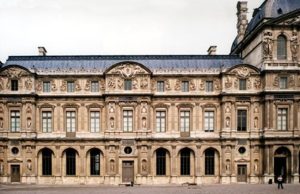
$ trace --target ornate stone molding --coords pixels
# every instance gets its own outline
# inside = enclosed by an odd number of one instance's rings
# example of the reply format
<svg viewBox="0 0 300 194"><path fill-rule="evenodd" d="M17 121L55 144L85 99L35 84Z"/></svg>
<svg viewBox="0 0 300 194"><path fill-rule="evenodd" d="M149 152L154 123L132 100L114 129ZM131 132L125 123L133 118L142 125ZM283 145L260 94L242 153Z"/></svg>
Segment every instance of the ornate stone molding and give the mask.
<svg viewBox="0 0 300 194"><path fill-rule="evenodd" d="M140 65L129 63L123 63L125 64L121 64L109 71L108 74L118 74L122 76L124 78L132 78L136 76L138 74L148 74L148 72L144 69L139 66Z"/></svg>
<svg viewBox="0 0 300 194"><path fill-rule="evenodd" d="M264 34L262 43L263 45L263 54L265 59L272 59L273 57L273 43L274 45L273 35L271 31L265 31Z"/></svg>

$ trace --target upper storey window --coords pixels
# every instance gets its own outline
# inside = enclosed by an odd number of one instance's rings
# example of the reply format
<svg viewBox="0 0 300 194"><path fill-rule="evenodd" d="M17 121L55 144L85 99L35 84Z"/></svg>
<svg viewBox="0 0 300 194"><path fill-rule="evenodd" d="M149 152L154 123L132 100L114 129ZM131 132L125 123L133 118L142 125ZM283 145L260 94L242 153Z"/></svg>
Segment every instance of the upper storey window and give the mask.
<svg viewBox="0 0 300 194"><path fill-rule="evenodd" d="M189 92L189 82L187 81L182 81L182 88L181 86L182 92Z"/></svg>
<svg viewBox="0 0 300 194"><path fill-rule="evenodd" d="M281 59L282 60L287 58L287 40L285 36L284 35L280 35L279 37L278 35L277 42L277 59Z"/></svg>
<svg viewBox="0 0 300 194"><path fill-rule="evenodd" d="M237 113L237 131L247 131L247 111L245 110L238 110Z"/></svg>
<svg viewBox="0 0 300 194"><path fill-rule="evenodd" d="M124 110L123 113L123 131L126 132L132 132L133 130L133 111L131 110Z"/></svg>
<svg viewBox="0 0 300 194"><path fill-rule="evenodd" d="M99 92L99 82L97 81L92 81L91 84L91 92Z"/></svg>
<svg viewBox="0 0 300 194"><path fill-rule="evenodd" d="M287 77L280 77L279 85L280 89L287 89Z"/></svg>
<svg viewBox="0 0 300 194"><path fill-rule="evenodd" d="M130 79L125 79L124 82L124 90L132 90L132 80Z"/></svg>
<svg viewBox="0 0 300 194"><path fill-rule="evenodd" d="M213 81L206 81L206 92L213 92Z"/></svg>
<svg viewBox="0 0 300 194"><path fill-rule="evenodd" d="M12 120L10 121L11 127L11 132L19 132L20 130L21 123L20 116L20 111L11 111L10 119Z"/></svg>
<svg viewBox="0 0 300 194"><path fill-rule="evenodd" d="M11 80L11 91L18 91L18 80Z"/></svg>
<svg viewBox="0 0 300 194"><path fill-rule="evenodd" d="M246 79L239 79L239 90L246 90Z"/></svg>
<svg viewBox="0 0 300 194"><path fill-rule="evenodd" d="M50 92L50 82L48 81L44 81L43 84L43 92Z"/></svg>
<svg viewBox="0 0 300 194"><path fill-rule="evenodd" d="M74 92L75 90L75 85L74 81L68 81L67 84L67 92Z"/></svg>
<svg viewBox="0 0 300 194"><path fill-rule="evenodd" d="M157 84L157 92L164 92L164 81L158 81Z"/></svg>

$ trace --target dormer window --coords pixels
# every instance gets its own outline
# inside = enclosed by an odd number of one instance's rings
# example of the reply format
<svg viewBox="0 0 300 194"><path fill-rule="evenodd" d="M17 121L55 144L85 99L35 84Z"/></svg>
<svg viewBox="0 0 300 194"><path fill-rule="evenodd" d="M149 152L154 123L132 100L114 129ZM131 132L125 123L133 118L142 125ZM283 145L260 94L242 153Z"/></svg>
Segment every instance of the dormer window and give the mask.
<svg viewBox="0 0 300 194"><path fill-rule="evenodd" d="M164 81L157 81L157 92L164 92Z"/></svg>
<svg viewBox="0 0 300 194"><path fill-rule="evenodd" d="M246 79L239 79L239 90L246 90Z"/></svg>
<svg viewBox="0 0 300 194"><path fill-rule="evenodd" d="M284 35L280 35L279 37L278 35L277 42L277 59L282 60L287 59L287 40L285 36Z"/></svg>
<svg viewBox="0 0 300 194"><path fill-rule="evenodd" d="M213 81L206 81L206 92L213 92Z"/></svg>
<svg viewBox="0 0 300 194"><path fill-rule="evenodd" d="M75 85L74 81L68 81L67 84L67 92L74 92L75 90Z"/></svg>
<svg viewBox="0 0 300 194"><path fill-rule="evenodd" d="M43 84L43 92L50 92L51 88L50 87L50 81L44 81Z"/></svg>
<svg viewBox="0 0 300 194"><path fill-rule="evenodd" d="M279 85L280 89L287 89L287 77L280 77Z"/></svg>
<svg viewBox="0 0 300 194"><path fill-rule="evenodd" d="M99 82L97 81L91 81L91 92L99 92Z"/></svg>
<svg viewBox="0 0 300 194"><path fill-rule="evenodd" d="M125 79L124 82L124 90L132 90L132 80L130 79Z"/></svg>
<svg viewBox="0 0 300 194"><path fill-rule="evenodd" d="M182 92L189 92L189 82L187 81L182 81L182 88L181 86Z"/></svg>
<svg viewBox="0 0 300 194"><path fill-rule="evenodd" d="M11 91L18 91L18 80L11 80Z"/></svg>

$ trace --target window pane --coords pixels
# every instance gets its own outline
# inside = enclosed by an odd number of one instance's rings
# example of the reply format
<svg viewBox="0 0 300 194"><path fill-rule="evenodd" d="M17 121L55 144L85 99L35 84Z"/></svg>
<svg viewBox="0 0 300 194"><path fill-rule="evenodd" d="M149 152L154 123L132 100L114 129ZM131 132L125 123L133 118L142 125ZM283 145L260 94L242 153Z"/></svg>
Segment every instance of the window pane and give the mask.
<svg viewBox="0 0 300 194"><path fill-rule="evenodd" d="M214 156L215 154L213 150L208 150L206 151L205 152L205 175L214 175Z"/></svg>
<svg viewBox="0 0 300 194"><path fill-rule="evenodd" d="M67 132L75 132L76 130L76 120L75 111L67 111L66 113L67 119L66 117L67 127Z"/></svg>
<svg viewBox="0 0 300 194"><path fill-rule="evenodd" d="M11 133L12 132L19 132L20 130L20 111L11 111L10 120Z"/></svg>
<svg viewBox="0 0 300 194"><path fill-rule="evenodd" d="M162 149L158 149L160 150L157 150L156 155L156 175L166 175L166 151Z"/></svg>
<svg viewBox="0 0 300 194"><path fill-rule="evenodd" d="M190 175L190 150L186 149L184 149L181 151L180 158L180 164L181 170L180 168L181 175Z"/></svg>
<svg viewBox="0 0 300 194"><path fill-rule="evenodd" d="M204 117L204 123L205 131L210 132L214 131L214 112L212 111L205 111L204 115L205 119Z"/></svg>
<svg viewBox="0 0 300 194"><path fill-rule="evenodd" d="M279 85L280 89L286 89L287 87L287 77L280 77L280 84L279 82L280 86Z"/></svg>
<svg viewBox="0 0 300 194"><path fill-rule="evenodd" d="M277 44L277 58L280 59L286 59L287 57L287 41L285 37L286 36L281 35L279 37L278 35Z"/></svg>
<svg viewBox="0 0 300 194"><path fill-rule="evenodd" d="M182 81L182 85L181 89L182 87L182 92L189 92L189 82L187 81Z"/></svg>
<svg viewBox="0 0 300 194"><path fill-rule="evenodd" d="M100 112L98 111L94 111L90 112L90 131L93 132L99 132L100 130Z"/></svg>
<svg viewBox="0 0 300 194"><path fill-rule="evenodd" d="M239 82L239 90L246 90L246 79L240 79Z"/></svg>
<svg viewBox="0 0 300 194"><path fill-rule="evenodd" d="M49 111L43 111L42 114L42 131L45 132L51 132L52 130L52 113Z"/></svg>
<svg viewBox="0 0 300 194"><path fill-rule="evenodd" d="M247 111L245 110L238 110L237 121L237 131L246 131L247 129Z"/></svg>
<svg viewBox="0 0 300 194"><path fill-rule="evenodd" d="M45 175L52 175L52 152L50 150L46 149L42 151L42 174Z"/></svg>
<svg viewBox="0 0 300 194"><path fill-rule="evenodd" d="M213 92L213 81L206 81L206 92Z"/></svg>
<svg viewBox="0 0 300 194"><path fill-rule="evenodd" d="M11 80L11 90L14 91L18 91L18 80Z"/></svg>
<svg viewBox="0 0 300 194"><path fill-rule="evenodd" d="M43 84L43 92L50 92L50 82L48 81L44 81Z"/></svg>
<svg viewBox="0 0 300 194"><path fill-rule="evenodd" d="M99 92L99 82L97 81L92 81L91 84L91 92Z"/></svg>
<svg viewBox="0 0 300 194"><path fill-rule="evenodd" d="M278 110L277 123L278 127L277 125L278 130L287 130L288 126L287 125L287 114L288 110L285 108L279 108Z"/></svg>
<svg viewBox="0 0 300 194"><path fill-rule="evenodd" d="M158 81L157 84L157 91L160 92L164 92L164 81Z"/></svg>
<svg viewBox="0 0 300 194"><path fill-rule="evenodd" d="M190 116L190 112L188 111L181 111L180 114L180 131L183 132L189 132L189 128Z"/></svg>
<svg viewBox="0 0 300 194"><path fill-rule="evenodd" d="M132 80L128 79L125 79L124 82L124 90L132 90Z"/></svg>
<svg viewBox="0 0 300 194"><path fill-rule="evenodd" d="M128 132L132 131L133 129L133 111L131 110L124 110L123 113L123 131Z"/></svg>
<svg viewBox="0 0 300 194"><path fill-rule="evenodd" d="M165 132L165 125L166 119L165 115L166 115L165 111L157 111L156 114L156 131L159 132Z"/></svg>
<svg viewBox="0 0 300 194"><path fill-rule="evenodd" d="M75 86L74 82L67 82L67 92L74 92Z"/></svg>

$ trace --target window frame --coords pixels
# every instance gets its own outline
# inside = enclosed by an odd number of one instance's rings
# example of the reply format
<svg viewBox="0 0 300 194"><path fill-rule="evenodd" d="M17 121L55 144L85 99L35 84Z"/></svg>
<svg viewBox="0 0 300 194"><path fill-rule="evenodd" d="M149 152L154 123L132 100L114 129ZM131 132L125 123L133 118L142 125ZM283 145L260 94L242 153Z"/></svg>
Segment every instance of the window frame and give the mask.
<svg viewBox="0 0 300 194"><path fill-rule="evenodd" d="M70 93L74 93L75 91L75 81L67 81L67 92Z"/></svg>
<svg viewBox="0 0 300 194"><path fill-rule="evenodd" d="M287 42L288 44L287 37L285 35L281 34L278 36L277 37L277 59L280 60L286 60L287 58Z"/></svg>
<svg viewBox="0 0 300 194"><path fill-rule="evenodd" d="M286 107L278 107L277 110L277 130L280 131L288 131L289 122L288 117L289 119L289 109ZM287 111L284 113L280 112L279 110L283 111L283 110ZM283 119L285 116L285 125L283 125L284 119Z"/></svg>
<svg viewBox="0 0 300 194"><path fill-rule="evenodd" d="M165 92L165 81L161 80L157 81L157 92Z"/></svg>
<svg viewBox="0 0 300 194"><path fill-rule="evenodd" d="M52 176L52 156L53 154L51 150L47 149L43 149L42 152L42 176ZM50 155L45 155L45 151L48 154Z"/></svg>
<svg viewBox="0 0 300 194"><path fill-rule="evenodd" d="M287 89L288 87L288 77L286 76L280 76L279 79L279 88L282 89Z"/></svg>
<svg viewBox="0 0 300 194"><path fill-rule="evenodd" d="M133 109L128 109L126 108L122 110L122 122L123 120L122 124L123 132L129 133L134 131L134 113ZM125 114L126 111L127 113L131 112L131 115ZM131 129L130 126L130 122L131 124ZM126 126L125 124L126 122Z"/></svg>
<svg viewBox="0 0 300 194"><path fill-rule="evenodd" d="M94 149L90 150L90 175L93 176L100 176L101 170L101 151L97 149ZM98 155L99 157L98 162L96 158L96 157ZM97 163L99 168L97 171L97 166L96 168Z"/></svg>
<svg viewBox="0 0 300 194"><path fill-rule="evenodd" d="M205 132L214 132L215 130L215 110L207 109L203 111L204 115L203 113L204 117L204 120L203 125L204 125L203 127ZM206 113L210 113L214 114L212 116L210 115L207 116ZM210 128L211 118L212 120L212 129ZM208 125L205 124L208 122ZM208 126L208 128L205 127Z"/></svg>
<svg viewBox="0 0 300 194"><path fill-rule="evenodd" d="M53 130L53 114L52 110L42 110L41 113L41 128L42 130L40 130L44 133L51 133ZM44 127L44 118L45 118L46 118L47 122L46 121L47 125L47 130L43 130L46 129ZM50 115L51 117L48 116L46 117L43 116L45 115L42 113L48 113L52 114ZM49 120L50 117L50 131L48 127L49 121L47 120Z"/></svg>
<svg viewBox="0 0 300 194"><path fill-rule="evenodd" d="M181 133L185 133L188 132L189 134L191 127L191 117L192 111L189 109L180 109L179 112L179 130ZM188 121L188 130L185 129L187 129L187 125L186 121ZM188 117L185 113L189 112ZM180 114L182 113L183 113L184 111L184 115Z"/></svg>
<svg viewBox="0 0 300 194"><path fill-rule="evenodd" d="M248 110L244 109L237 109L237 132L247 132L248 126L247 127L248 123L247 123L248 121ZM239 113L247 113L244 115L239 115ZM240 121L242 126L239 126L240 123ZM245 122L245 126L243 126L243 122L244 124ZM242 120L245 119L245 121ZM240 120L241 118L241 121Z"/></svg>
<svg viewBox="0 0 300 194"><path fill-rule="evenodd" d="M166 176L167 174L167 151L161 148L157 150L156 151L156 176ZM159 151L161 152L158 152Z"/></svg>
<svg viewBox="0 0 300 194"><path fill-rule="evenodd" d="M77 155L76 151L72 149L69 149L65 151L66 166L65 166L66 168L66 172L65 170L66 176L76 176L76 155ZM69 155L68 156L68 151L69 153L70 154L71 150L72 151L72 155Z"/></svg>
<svg viewBox="0 0 300 194"><path fill-rule="evenodd" d="M191 150L187 149L189 148L185 148L180 151L180 175L183 176L191 176ZM184 153L185 155L182 154Z"/></svg>
<svg viewBox="0 0 300 194"><path fill-rule="evenodd" d="M43 92L46 93L50 93L51 91L51 82L49 81L43 81ZM47 87L44 86L47 85Z"/></svg>
<svg viewBox="0 0 300 194"><path fill-rule="evenodd" d="M161 109L157 109L155 112L155 125L156 133L165 133L167 128L167 110ZM158 113L164 113L164 115L158 115ZM163 125L162 127L162 122L164 122Z"/></svg>
<svg viewBox="0 0 300 194"><path fill-rule="evenodd" d="M127 91L131 91L132 89L132 79L124 79L124 90Z"/></svg>
<svg viewBox="0 0 300 194"><path fill-rule="evenodd" d="M213 88L214 85L212 80L206 80L205 83L205 91L208 92L214 92L214 86Z"/></svg>
<svg viewBox="0 0 300 194"><path fill-rule="evenodd" d="M183 81L181 81L181 91L184 92L189 92L189 83L190 85L189 81L185 80Z"/></svg>
<svg viewBox="0 0 300 194"><path fill-rule="evenodd" d="M100 87L99 86L99 81L94 81L93 79L91 82L91 90L90 91L94 93L99 92Z"/></svg>
<svg viewBox="0 0 300 194"><path fill-rule="evenodd" d="M17 109L13 109L11 110L10 111L10 132L14 133L16 132L20 132L21 130L22 125L21 120L21 111ZM18 113L18 116L17 114L13 115L12 113Z"/></svg>
<svg viewBox="0 0 300 194"><path fill-rule="evenodd" d="M205 152L205 175L215 175L215 164L216 166L215 157L216 151L212 149L207 149Z"/></svg>
<svg viewBox="0 0 300 194"><path fill-rule="evenodd" d="M65 125L66 129L65 127L67 133L75 133L77 130L77 111L73 109L67 109L65 112L65 121L66 127ZM74 132L71 128L71 131L68 130L68 119L72 119L70 121L70 123L73 123L72 120L74 119ZM68 117L68 112L74 112L75 116L74 117L72 116L73 117ZM71 127L73 126L72 124Z"/></svg>
<svg viewBox="0 0 300 194"><path fill-rule="evenodd" d="M11 80L10 81L11 87L11 91L19 91L19 80L17 79L13 79Z"/></svg>
<svg viewBox="0 0 300 194"><path fill-rule="evenodd" d="M97 109L98 110L94 109L90 109L89 114L89 131L92 133L99 133L101 130L101 111ZM98 117L96 114L96 116L92 116L92 113L98 113ZM96 124L96 126L92 124L93 122L92 123L93 118L94 120L95 118L94 124ZM98 128L96 128L97 124L98 124ZM98 123L96 123L95 122L97 122L98 119ZM94 127L94 128L92 127L93 125Z"/></svg>
<svg viewBox="0 0 300 194"><path fill-rule="evenodd" d="M239 80L239 90L243 91L247 90L247 79L241 78Z"/></svg>

